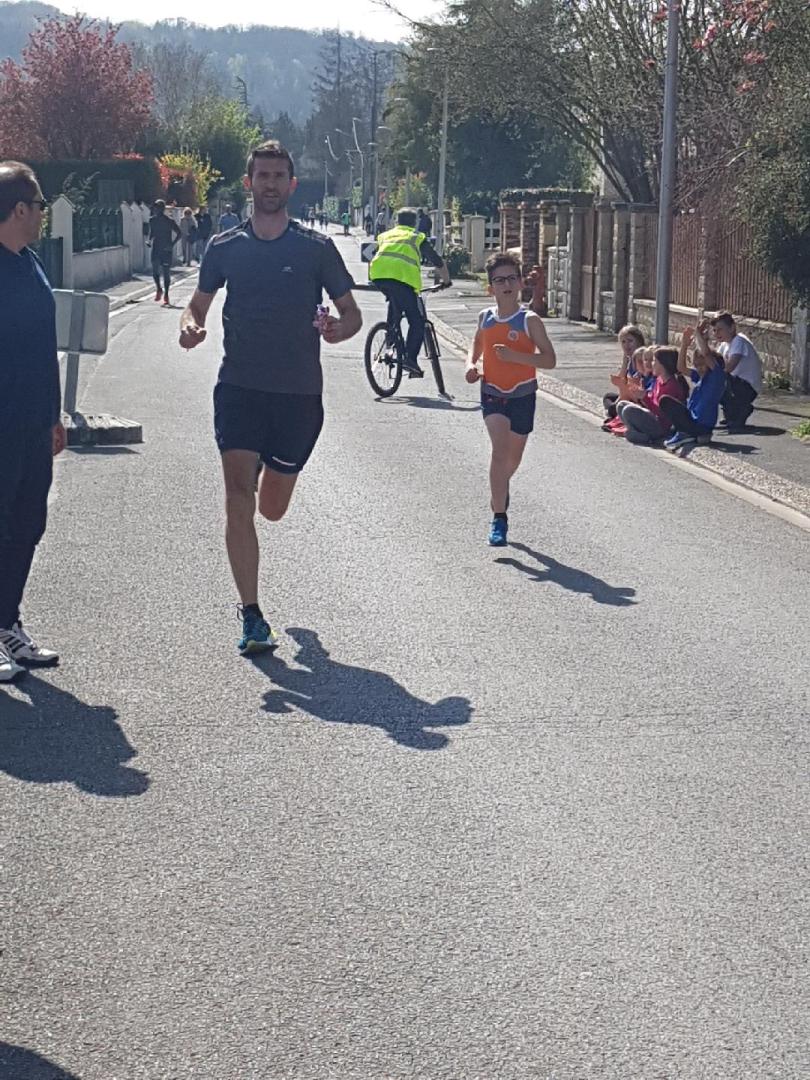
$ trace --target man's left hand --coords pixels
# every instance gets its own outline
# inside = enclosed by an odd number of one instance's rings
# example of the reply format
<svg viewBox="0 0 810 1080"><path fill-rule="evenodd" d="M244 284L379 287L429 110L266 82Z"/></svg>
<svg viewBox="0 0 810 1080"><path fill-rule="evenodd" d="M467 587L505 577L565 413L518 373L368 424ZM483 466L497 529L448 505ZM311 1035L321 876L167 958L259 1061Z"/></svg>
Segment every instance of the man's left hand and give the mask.
<svg viewBox="0 0 810 1080"><path fill-rule="evenodd" d="M66 431L61 421L56 424L52 430L52 452L54 457L58 456L65 448L67 444L67 436Z"/></svg>

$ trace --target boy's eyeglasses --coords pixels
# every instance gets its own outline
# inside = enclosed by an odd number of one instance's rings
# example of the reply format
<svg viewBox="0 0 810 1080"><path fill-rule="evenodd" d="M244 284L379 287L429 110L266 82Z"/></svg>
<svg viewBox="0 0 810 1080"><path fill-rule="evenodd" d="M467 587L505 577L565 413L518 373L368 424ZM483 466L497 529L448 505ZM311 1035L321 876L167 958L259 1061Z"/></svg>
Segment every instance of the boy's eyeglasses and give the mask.
<svg viewBox="0 0 810 1080"><path fill-rule="evenodd" d="M41 211L43 211L49 206L48 200L44 199L33 199L29 200L23 200L30 206L34 206L38 205Z"/></svg>
<svg viewBox="0 0 810 1080"><path fill-rule="evenodd" d="M518 276L514 274L510 275L500 276L495 276L491 279L491 283L496 285L517 283L518 279Z"/></svg>

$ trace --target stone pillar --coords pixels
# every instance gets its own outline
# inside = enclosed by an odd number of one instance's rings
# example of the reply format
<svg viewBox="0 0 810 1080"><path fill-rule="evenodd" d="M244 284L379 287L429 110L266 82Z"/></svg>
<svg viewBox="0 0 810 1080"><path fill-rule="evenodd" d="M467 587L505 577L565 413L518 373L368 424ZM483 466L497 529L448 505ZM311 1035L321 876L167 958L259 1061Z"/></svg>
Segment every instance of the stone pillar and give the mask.
<svg viewBox="0 0 810 1080"><path fill-rule="evenodd" d="M520 247L520 211L513 205L503 203L500 207L500 248L503 252Z"/></svg>
<svg viewBox="0 0 810 1080"><path fill-rule="evenodd" d="M618 332L628 320L628 296L630 241L630 215L627 203L613 203L613 279L614 305L613 332Z"/></svg>
<svg viewBox="0 0 810 1080"><path fill-rule="evenodd" d="M657 214L657 207L646 204L630 204L630 251L628 281L628 321L633 321L635 299L643 297L648 290L646 286L649 272L654 274L655 267L648 268L645 264L645 247L647 230Z"/></svg>
<svg viewBox="0 0 810 1080"><path fill-rule="evenodd" d="M54 202L50 210L51 232L52 237L62 239L62 254L63 264L62 285L63 289L73 289L74 276L73 269L73 224L74 208L68 199L63 195L59 195Z"/></svg>
<svg viewBox="0 0 810 1080"><path fill-rule="evenodd" d="M483 270L486 261L485 242L485 234L486 220L483 215L470 215L465 217L465 229L467 236L467 248L470 253L470 268L474 273Z"/></svg>
<svg viewBox="0 0 810 1080"><path fill-rule="evenodd" d="M568 299L566 317L570 320L579 321L582 316L582 284L584 253L584 240L585 214L591 212L590 208L575 206L571 208L571 221L568 247L569 249L567 291Z"/></svg>
<svg viewBox="0 0 810 1080"><path fill-rule="evenodd" d="M539 229L541 218L541 211L539 206L526 203L521 203L520 208L520 237L521 263L524 273L528 272L539 260Z"/></svg>
<svg viewBox="0 0 810 1080"><path fill-rule="evenodd" d="M567 246L570 221L570 213L571 207L569 202L559 202L556 207L556 247L562 247Z"/></svg>
<svg viewBox="0 0 810 1080"><path fill-rule="evenodd" d="M718 259L717 236L717 219L714 215L701 211L701 220L699 246L698 283L698 319L702 318L705 311L712 312L717 311L717 281Z"/></svg>
<svg viewBox="0 0 810 1080"><path fill-rule="evenodd" d="M605 299L604 294L613 291L613 261L612 257L613 237L613 212L610 205L602 203L597 207L597 246L595 300L595 322L600 329L611 330L613 319L613 304L609 305L606 323Z"/></svg>
<svg viewBox="0 0 810 1080"><path fill-rule="evenodd" d="M791 346L791 362L790 371L791 387L794 392L801 393L810 393L810 327L808 323L808 312L807 307L794 307Z"/></svg>

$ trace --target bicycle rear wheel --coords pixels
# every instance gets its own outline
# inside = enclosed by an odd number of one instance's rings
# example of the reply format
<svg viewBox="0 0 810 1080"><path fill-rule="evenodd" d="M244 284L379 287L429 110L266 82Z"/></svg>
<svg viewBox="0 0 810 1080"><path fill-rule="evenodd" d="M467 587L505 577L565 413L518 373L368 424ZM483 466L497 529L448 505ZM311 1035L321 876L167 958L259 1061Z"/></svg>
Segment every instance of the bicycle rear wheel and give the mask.
<svg viewBox="0 0 810 1080"><path fill-rule="evenodd" d="M402 357L396 343L391 340L391 334L387 322L379 322L371 328L366 339L364 357L366 374L371 387L379 397L390 397L397 391L402 378Z"/></svg>
<svg viewBox="0 0 810 1080"><path fill-rule="evenodd" d="M443 375L439 360L440 352L434 329L432 323L427 323L425 330L425 349L430 361L434 377L440 396L447 396Z"/></svg>

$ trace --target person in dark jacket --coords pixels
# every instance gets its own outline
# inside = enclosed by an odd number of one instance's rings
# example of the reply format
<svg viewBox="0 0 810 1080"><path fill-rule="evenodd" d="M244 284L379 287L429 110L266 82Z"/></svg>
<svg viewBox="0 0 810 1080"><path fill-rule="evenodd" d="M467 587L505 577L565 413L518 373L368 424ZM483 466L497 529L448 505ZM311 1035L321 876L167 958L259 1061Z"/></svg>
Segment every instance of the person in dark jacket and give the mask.
<svg viewBox="0 0 810 1080"><path fill-rule="evenodd" d="M20 606L36 548L46 528L48 494L52 480L53 458L63 450L67 439L61 420L61 398L57 352L54 296L40 261L31 247L39 238L46 203L35 175L29 166L12 160L0 162L0 294L3 298L3 315L0 321L0 681L9 681L24 671L24 665L46 665L58 662L57 652L37 645L22 626Z"/></svg>
<svg viewBox="0 0 810 1080"><path fill-rule="evenodd" d="M207 207L199 207L195 215L197 226L196 255L197 261L200 262L213 231L213 219Z"/></svg>
<svg viewBox="0 0 810 1080"><path fill-rule="evenodd" d="M163 306L170 307L169 294L173 249L174 245L181 236L180 228L173 219L166 214L166 205L164 200L158 198L153 205L153 215L149 224L149 242L152 248L151 261L156 290L155 301L163 301Z"/></svg>

